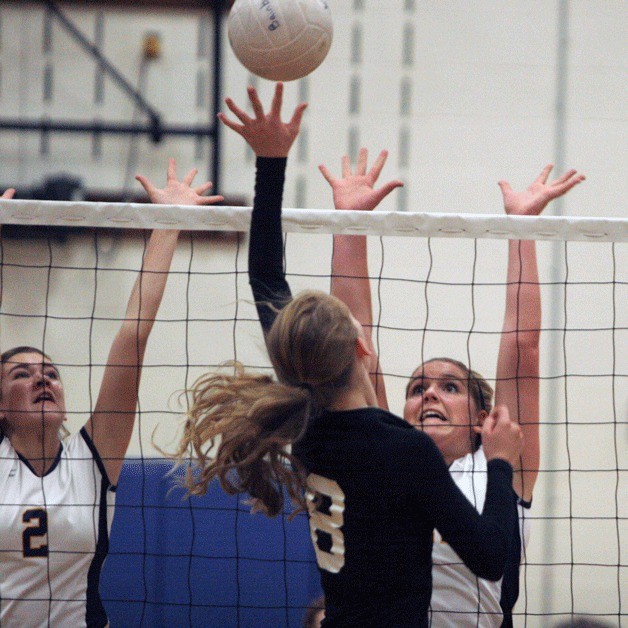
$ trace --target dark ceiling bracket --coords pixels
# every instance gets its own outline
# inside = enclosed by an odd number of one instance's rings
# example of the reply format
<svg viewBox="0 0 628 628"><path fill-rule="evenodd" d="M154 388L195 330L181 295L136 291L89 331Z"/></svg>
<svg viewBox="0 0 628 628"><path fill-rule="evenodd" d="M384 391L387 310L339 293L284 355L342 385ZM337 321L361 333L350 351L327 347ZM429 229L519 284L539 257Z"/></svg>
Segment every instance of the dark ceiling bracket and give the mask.
<svg viewBox="0 0 628 628"><path fill-rule="evenodd" d="M213 73L213 111L209 125L167 125L163 123L161 115L129 82L103 54L97 46L93 45L64 13L53 0L46 0L44 3L48 10L88 55L96 61L100 67L127 95L148 118L147 124L96 121L91 123L79 121L43 119L39 120L11 119L0 119L0 130L27 131L38 131L42 133L59 132L125 135L147 134L154 143L160 142L164 136L181 136L206 137L213 140L212 163L210 177L214 184L214 191L220 190L220 170L219 166L220 146L220 134L216 119L222 101L221 60L222 17L227 5L225 0L207 1L207 8L213 15L214 28Z"/></svg>
<svg viewBox="0 0 628 628"><path fill-rule="evenodd" d="M60 23L66 31L81 47L87 54L97 61L100 67L135 103L140 110L148 116L151 139L156 143L162 139L161 126L161 116L100 51L98 47L92 44L75 25L61 10L53 0L47 0L45 4L48 10Z"/></svg>

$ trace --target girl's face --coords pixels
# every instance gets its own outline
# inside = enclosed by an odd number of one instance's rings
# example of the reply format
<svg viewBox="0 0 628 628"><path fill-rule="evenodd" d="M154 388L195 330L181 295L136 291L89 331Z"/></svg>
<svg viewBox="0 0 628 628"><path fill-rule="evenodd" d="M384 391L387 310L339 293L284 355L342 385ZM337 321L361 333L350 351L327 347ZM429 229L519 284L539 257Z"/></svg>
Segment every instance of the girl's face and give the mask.
<svg viewBox="0 0 628 628"><path fill-rule="evenodd" d="M40 430L50 428L56 433L66 418L66 411L63 387L57 369L49 359L36 352L18 353L2 365L1 380L0 417L5 432Z"/></svg>
<svg viewBox="0 0 628 628"><path fill-rule="evenodd" d="M404 409L404 419L416 427L425 431L435 442L448 464L473 451L474 427L480 425L487 413L483 411L478 411L476 404L469 392L467 374L457 366L445 361L433 361L419 366L412 376Z"/></svg>

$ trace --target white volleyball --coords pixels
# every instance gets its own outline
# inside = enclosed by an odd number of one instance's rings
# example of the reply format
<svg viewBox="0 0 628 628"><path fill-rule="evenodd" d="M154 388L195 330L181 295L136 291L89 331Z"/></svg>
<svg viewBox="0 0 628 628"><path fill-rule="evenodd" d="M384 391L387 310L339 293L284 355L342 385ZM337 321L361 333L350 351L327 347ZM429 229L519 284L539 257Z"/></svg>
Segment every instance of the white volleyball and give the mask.
<svg viewBox="0 0 628 628"><path fill-rule="evenodd" d="M231 9L227 22L230 45L239 61L251 72L263 78L275 81L291 81L308 75L322 63L330 49L333 35L333 25L328 0L236 0Z"/></svg>

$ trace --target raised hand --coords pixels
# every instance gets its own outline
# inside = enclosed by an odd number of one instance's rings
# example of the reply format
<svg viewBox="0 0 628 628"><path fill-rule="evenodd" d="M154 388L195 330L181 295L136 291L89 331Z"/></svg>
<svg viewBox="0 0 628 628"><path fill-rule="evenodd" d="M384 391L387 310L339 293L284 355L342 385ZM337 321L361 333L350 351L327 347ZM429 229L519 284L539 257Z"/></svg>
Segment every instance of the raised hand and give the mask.
<svg viewBox="0 0 628 628"><path fill-rule="evenodd" d="M251 118L246 112L237 106L231 98L225 98L226 105L242 124L237 123L231 120L223 113L219 113L218 117L223 124L243 137L258 157L287 157L290 149L299 132L303 114L307 106L304 102L297 106L290 121L284 124L281 119L281 111L283 99L283 83L276 83L275 91L270 110L266 115L256 90L252 87L248 87L248 93L255 117Z"/></svg>
<svg viewBox="0 0 628 628"><path fill-rule="evenodd" d="M189 171L182 181L178 180L175 160L171 158L168 164L166 186L162 189L158 189L149 179L142 175L137 175L136 180L140 182L148 194L152 203L159 204L182 205L207 205L216 203L224 200L224 197L219 195L211 196L204 196L205 193L210 190L213 184L211 182L207 182L199 186L192 188L191 185L198 171L196 168Z"/></svg>
<svg viewBox="0 0 628 628"><path fill-rule="evenodd" d="M521 428L518 423L511 420L508 409L505 405L497 405L484 420L481 430L482 438L482 444L487 460L498 458L506 460L514 467L518 466L523 444L523 437Z"/></svg>
<svg viewBox="0 0 628 628"><path fill-rule="evenodd" d="M539 215L550 201L563 195L586 178L579 173L573 168L560 177L548 184L547 180L550 173L553 168L553 164L548 164L533 183L525 191L519 192L513 191L509 183L505 181L498 182L502 192L505 210L508 215L525 215L532 216Z"/></svg>
<svg viewBox="0 0 628 628"><path fill-rule="evenodd" d="M334 204L337 209L364 210L373 210L393 189L404 185L400 180L394 180L387 183L378 189L373 188L388 157L388 151L383 150L367 173L368 152L366 148L360 148L355 174L352 172L349 157L345 155L342 159L342 178L335 178L325 165L320 165L319 169L332 188Z"/></svg>
<svg viewBox="0 0 628 628"><path fill-rule="evenodd" d="M11 199L13 198L15 193L15 189L13 188L8 188L0 197L2 199Z"/></svg>

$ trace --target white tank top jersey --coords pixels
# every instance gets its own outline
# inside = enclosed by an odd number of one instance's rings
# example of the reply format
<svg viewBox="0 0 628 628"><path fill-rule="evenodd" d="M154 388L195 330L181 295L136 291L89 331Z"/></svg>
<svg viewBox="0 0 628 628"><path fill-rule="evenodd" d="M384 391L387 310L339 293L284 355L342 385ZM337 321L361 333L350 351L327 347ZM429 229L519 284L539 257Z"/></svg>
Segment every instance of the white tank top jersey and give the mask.
<svg viewBox="0 0 628 628"><path fill-rule="evenodd" d="M433 562L432 576L433 585L430 609L430 627L435 628L461 628L465 627L496 628L502 625L502 611L500 604L502 580L494 582L478 578L465 566L460 558L435 529L432 558ZM482 447L473 454L469 454L454 461L450 467L450 473L455 483L479 512L483 511L487 485L487 462ZM519 528L522 541L521 546L522 558L529 539L530 527L530 520L525 511L529 510L529 505L518 501Z"/></svg>
<svg viewBox="0 0 628 628"><path fill-rule="evenodd" d="M0 436L0 624L1 628L107 626L107 618L98 592L101 569L108 550L110 528L114 510L115 488L109 482L102 462L86 430L82 429L79 433L65 440L52 467L44 477L36 476L28 462L14 450L8 438Z"/></svg>

